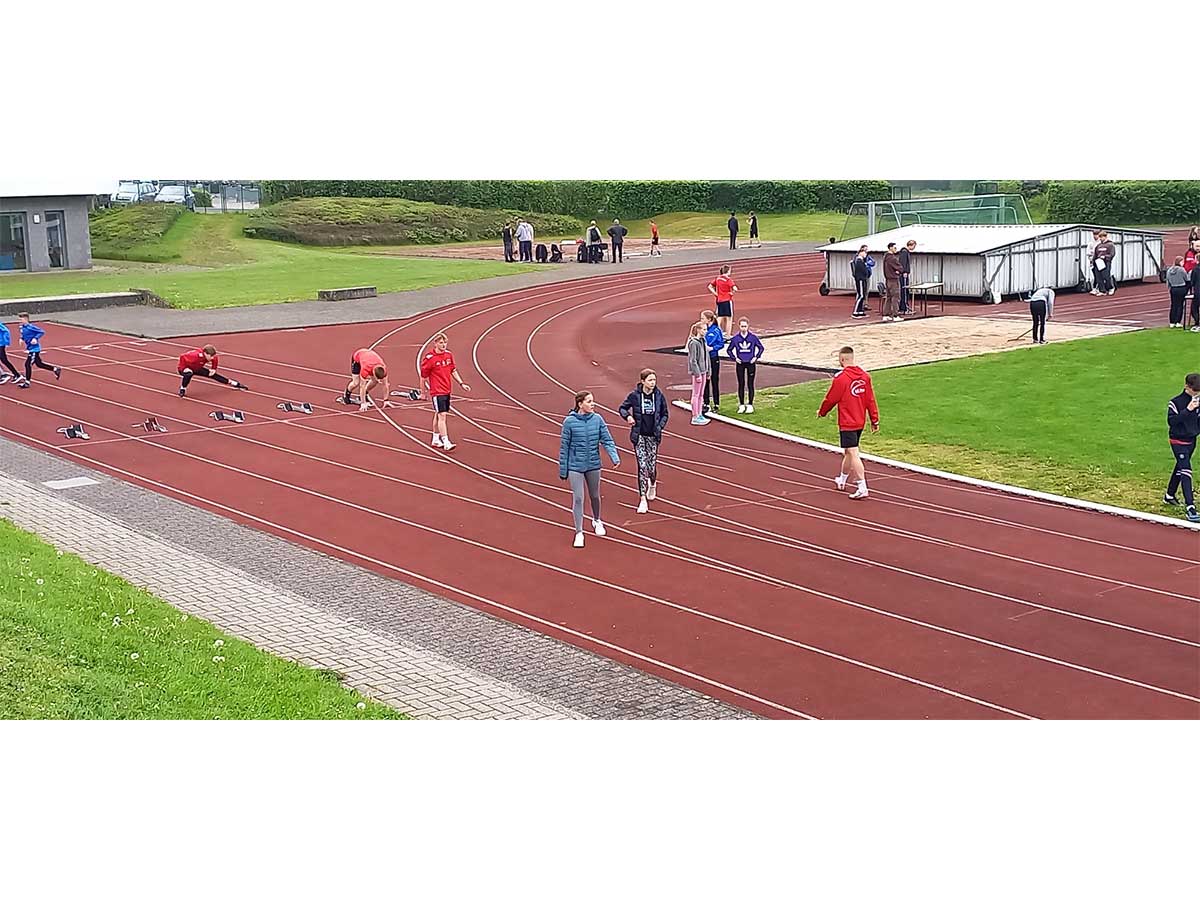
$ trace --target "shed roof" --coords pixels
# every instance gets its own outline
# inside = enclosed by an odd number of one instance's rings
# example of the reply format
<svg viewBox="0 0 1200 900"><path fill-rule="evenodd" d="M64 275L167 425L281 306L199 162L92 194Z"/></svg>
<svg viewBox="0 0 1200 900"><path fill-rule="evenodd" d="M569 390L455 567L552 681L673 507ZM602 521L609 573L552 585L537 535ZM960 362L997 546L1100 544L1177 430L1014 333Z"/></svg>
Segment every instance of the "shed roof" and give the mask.
<svg viewBox="0 0 1200 900"><path fill-rule="evenodd" d="M910 239L918 241L917 253L972 254L984 253L1034 238L1081 228L1091 230L1097 227L1087 224L1008 225L970 225L932 224L912 225L818 247L825 252L856 252L862 244L866 244L871 252L885 252L888 242L894 242L902 248ZM1162 233L1137 229L1105 227L1111 234L1120 232L1160 235Z"/></svg>

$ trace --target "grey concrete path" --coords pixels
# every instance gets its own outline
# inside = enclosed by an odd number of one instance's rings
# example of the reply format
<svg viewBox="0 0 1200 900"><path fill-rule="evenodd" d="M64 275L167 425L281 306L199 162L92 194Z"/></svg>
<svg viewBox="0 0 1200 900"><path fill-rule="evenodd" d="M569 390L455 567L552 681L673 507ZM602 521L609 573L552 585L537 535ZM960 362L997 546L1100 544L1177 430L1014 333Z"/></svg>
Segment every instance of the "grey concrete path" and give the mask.
<svg viewBox="0 0 1200 900"><path fill-rule="evenodd" d="M760 249L731 251L726 247L684 251L660 257L637 257L620 264L605 263L590 265L573 262L546 267L541 271L438 286L409 292L383 294L376 298L337 302L307 301L205 310L187 310L133 307L54 313L44 319L140 337L161 338L295 328L405 318L458 302L523 288L595 277L705 263L740 263L758 259L812 252L819 244L782 242L763 245Z"/></svg>

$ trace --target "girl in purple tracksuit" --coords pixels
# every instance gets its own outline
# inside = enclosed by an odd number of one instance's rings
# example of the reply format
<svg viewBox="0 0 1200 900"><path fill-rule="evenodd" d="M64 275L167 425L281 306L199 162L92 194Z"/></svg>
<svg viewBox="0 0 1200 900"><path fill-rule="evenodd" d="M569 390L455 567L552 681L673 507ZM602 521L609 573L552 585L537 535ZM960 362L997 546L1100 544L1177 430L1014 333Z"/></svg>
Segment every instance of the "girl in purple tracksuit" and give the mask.
<svg viewBox="0 0 1200 900"><path fill-rule="evenodd" d="M754 407L756 364L765 351L765 347L757 336L749 330L748 320L744 317L739 320L739 330L730 339L727 348L727 354L736 364L739 404L738 413L754 413ZM748 386L748 404L746 395Z"/></svg>

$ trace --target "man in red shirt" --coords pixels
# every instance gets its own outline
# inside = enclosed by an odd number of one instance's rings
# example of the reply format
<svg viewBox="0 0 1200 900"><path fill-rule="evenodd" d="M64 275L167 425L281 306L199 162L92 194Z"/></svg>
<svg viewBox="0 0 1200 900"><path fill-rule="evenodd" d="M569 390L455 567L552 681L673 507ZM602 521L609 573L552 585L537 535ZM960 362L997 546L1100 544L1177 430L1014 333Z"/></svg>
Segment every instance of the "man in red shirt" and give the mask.
<svg viewBox="0 0 1200 900"><path fill-rule="evenodd" d="M198 376L207 378L240 390L248 390L247 386L236 380L229 379L216 371L219 365L216 347L210 344L187 352L179 356L178 371L182 378L178 393L181 398L186 396L188 386L193 377Z"/></svg>
<svg viewBox="0 0 1200 900"><path fill-rule="evenodd" d="M853 348L845 346L840 349L838 357L842 370L834 379L818 413L818 417L824 417L834 406L838 406L838 420L843 457L840 475L834 480L838 490L844 490L849 477L855 477L857 488L849 497L856 500L867 498L868 492L864 466L859 453L859 441L869 413L873 433L879 430L879 414L869 373L855 365Z"/></svg>
<svg viewBox="0 0 1200 900"><path fill-rule="evenodd" d="M650 221L649 225L651 232L651 244L650 255L652 256L656 255L661 256L661 250L659 244L659 231L655 221Z"/></svg>
<svg viewBox="0 0 1200 900"><path fill-rule="evenodd" d="M732 278L730 265L723 265L718 276L708 285L708 290L717 299L716 310L717 320L722 333L728 341L731 336L731 322L733 314L733 295L738 289Z"/></svg>
<svg viewBox="0 0 1200 900"><path fill-rule="evenodd" d="M449 412L453 377L465 391L470 391L470 387L461 378L457 372L453 356L448 350L448 336L444 333L439 333L433 339L433 349L422 360L419 367L420 378L427 383L434 409L432 446L449 451L454 449L455 445L449 439L447 429L447 413Z"/></svg>
<svg viewBox="0 0 1200 900"><path fill-rule="evenodd" d="M352 378L345 390L342 400L344 404L349 405L353 402L351 396L353 391L358 390L360 412L368 410L370 405L368 394L377 385L382 383L384 387L384 409L393 406L386 398L390 396L390 384L388 379L386 366L380 355L367 348L356 350L352 357L351 370Z"/></svg>

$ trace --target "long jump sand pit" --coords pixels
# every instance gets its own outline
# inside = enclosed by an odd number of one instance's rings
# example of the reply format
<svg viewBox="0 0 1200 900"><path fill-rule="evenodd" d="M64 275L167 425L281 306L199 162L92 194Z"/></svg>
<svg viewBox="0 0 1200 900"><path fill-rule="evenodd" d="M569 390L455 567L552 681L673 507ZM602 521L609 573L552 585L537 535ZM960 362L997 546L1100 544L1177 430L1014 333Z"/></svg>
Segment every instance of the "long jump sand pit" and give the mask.
<svg viewBox="0 0 1200 900"><path fill-rule="evenodd" d="M761 362L837 371L837 351L844 345L852 345L858 358L872 370L996 352L1034 348L1029 336L1030 320L1026 318L997 318L978 316L939 316L891 323L877 323L833 327L789 334L762 337L766 350ZM1131 327L1057 323L1047 323L1047 341L1056 343L1136 330Z"/></svg>

